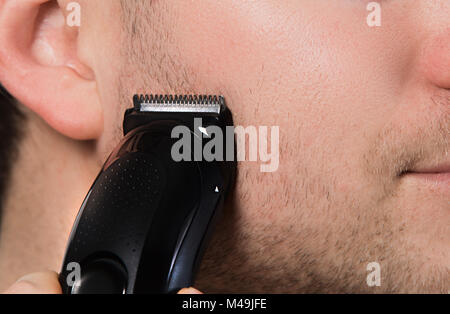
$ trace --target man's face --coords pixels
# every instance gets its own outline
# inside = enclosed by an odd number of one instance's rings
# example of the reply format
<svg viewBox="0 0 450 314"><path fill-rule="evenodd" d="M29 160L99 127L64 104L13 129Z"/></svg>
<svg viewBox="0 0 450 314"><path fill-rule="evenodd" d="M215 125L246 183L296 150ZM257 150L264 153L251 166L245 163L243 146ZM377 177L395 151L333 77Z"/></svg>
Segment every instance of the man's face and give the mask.
<svg viewBox="0 0 450 314"><path fill-rule="evenodd" d="M393 291L447 291L449 282L450 225L448 175L438 184L434 180L411 172L424 172L449 160L450 94L449 64L450 46L450 3L446 1L383 1L381 27L369 27L366 20L368 0L271 0L121 1L85 1L79 40L86 45L86 60L95 69L101 101L110 108L105 114L105 133L100 143L105 154L118 142L123 113L135 93L224 94L237 126L280 126L280 155L278 171L260 173L260 163L239 162L236 191L217 233L206 254L199 278L199 287L208 292ZM381 267L381 287L372 288L366 284L369 262L378 262Z"/></svg>

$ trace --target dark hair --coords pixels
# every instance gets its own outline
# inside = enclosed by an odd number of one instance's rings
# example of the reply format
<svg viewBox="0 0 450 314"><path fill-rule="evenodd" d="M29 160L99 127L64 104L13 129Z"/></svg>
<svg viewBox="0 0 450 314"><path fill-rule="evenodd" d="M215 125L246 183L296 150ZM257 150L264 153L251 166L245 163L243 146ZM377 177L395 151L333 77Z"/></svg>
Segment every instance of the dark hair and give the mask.
<svg viewBox="0 0 450 314"><path fill-rule="evenodd" d="M12 166L13 160L16 154L21 133L21 125L25 121L25 116L20 110L14 97L10 95L8 91L0 84L0 223L1 221L1 210L4 201Z"/></svg>

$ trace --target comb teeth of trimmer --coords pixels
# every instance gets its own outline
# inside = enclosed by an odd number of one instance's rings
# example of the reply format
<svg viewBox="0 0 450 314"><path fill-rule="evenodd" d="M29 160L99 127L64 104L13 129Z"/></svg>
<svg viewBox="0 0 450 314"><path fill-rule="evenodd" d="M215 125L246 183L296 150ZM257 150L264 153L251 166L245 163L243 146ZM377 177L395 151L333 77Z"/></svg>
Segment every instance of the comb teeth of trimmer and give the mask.
<svg viewBox="0 0 450 314"><path fill-rule="evenodd" d="M190 112L194 113L199 112L215 113L220 114L222 108L225 104L223 96L209 95L134 95L134 105L135 109L144 112Z"/></svg>

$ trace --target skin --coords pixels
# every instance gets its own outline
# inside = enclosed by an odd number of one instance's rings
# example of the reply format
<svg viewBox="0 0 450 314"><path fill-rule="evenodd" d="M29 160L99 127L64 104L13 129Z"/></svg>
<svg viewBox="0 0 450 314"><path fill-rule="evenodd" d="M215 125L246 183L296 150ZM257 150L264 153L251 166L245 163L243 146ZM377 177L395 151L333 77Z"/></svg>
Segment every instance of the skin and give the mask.
<svg viewBox="0 0 450 314"><path fill-rule="evenodd" d="M197 281L198 288L205 292L395 292L428 292L447 293L450 285L450 224L448 183L438 183L424 174L437 165L449 164L450 96L450 2L443 0L382 1L382 26L370 28L366 22L368 1L347 0L173 1L127 1L112 0L80 1L82 17L81 27L69 27L64 23L67 1L25 0L1 0L0 5L0 81L21 103L28 117L21 153L15 165L3 217L0 239L0 289L5 289L17 278L27 273L44 269L59 270L71 225L84 196L106 156L120 139L123 114L135 93L224 94L237 126L280 126L280 158L278 171L261 174L258 163L241 161L234 195L207 251ZM366 284L367 266L372 261L381 265L381 287L370 287Z"/></svg>

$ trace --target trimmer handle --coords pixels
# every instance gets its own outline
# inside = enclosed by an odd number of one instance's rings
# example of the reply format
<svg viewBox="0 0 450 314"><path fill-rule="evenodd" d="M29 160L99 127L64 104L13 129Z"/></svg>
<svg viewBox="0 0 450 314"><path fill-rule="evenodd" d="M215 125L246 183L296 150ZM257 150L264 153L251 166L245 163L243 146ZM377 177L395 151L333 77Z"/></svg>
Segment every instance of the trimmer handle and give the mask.
<svg viewBox="0 0 450 314"><path fill-rule="evenodd" d="M182 288L192 286L207 242L221 213L226 195L234 180L235 162L217 161L174 161L171 155L171 149L176 139L171 139L171 130L183 120L158 119L157 115L146 121L139 112L132 110L127 112L125 127L126 137L109 157L82 204L71 233L59 280L65 293L175 293ZM201 140L193 134L193 142Z"/></svg>

